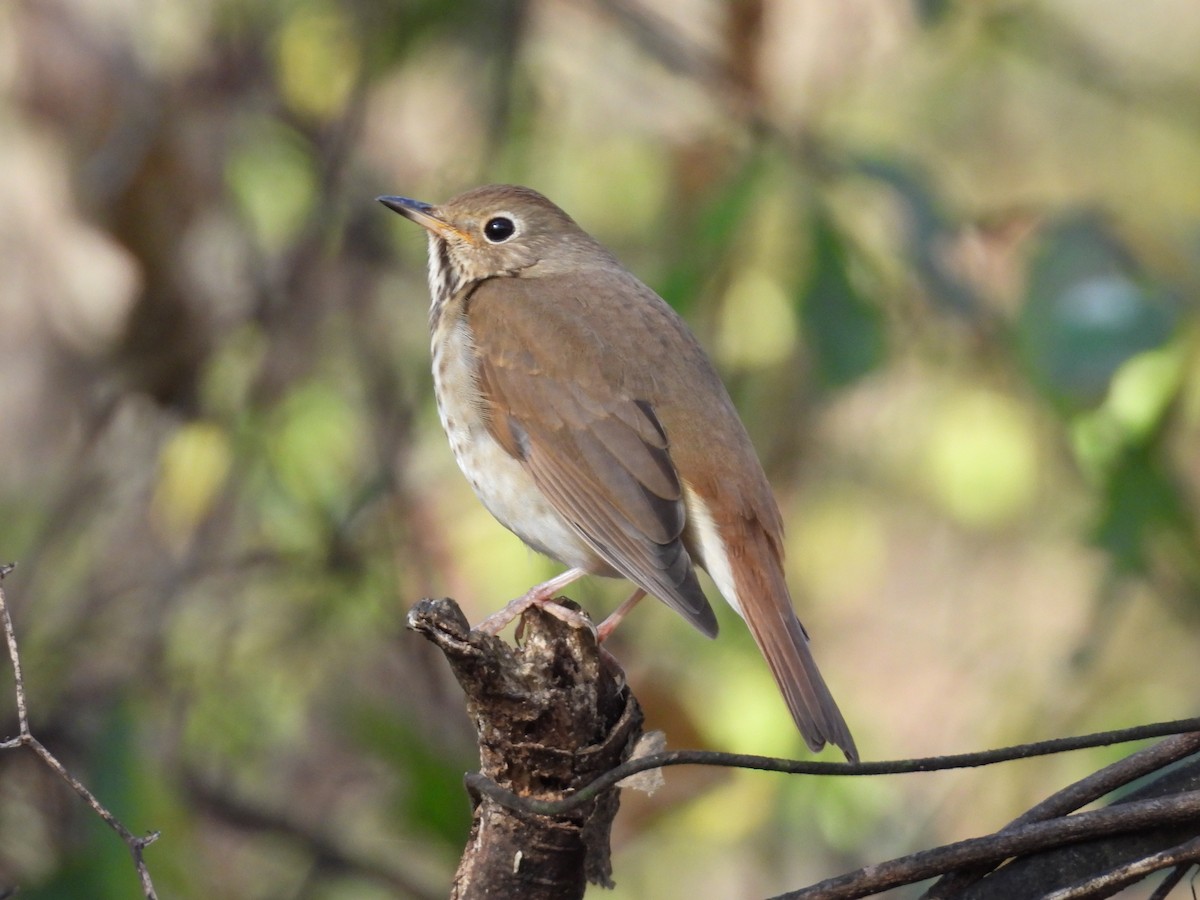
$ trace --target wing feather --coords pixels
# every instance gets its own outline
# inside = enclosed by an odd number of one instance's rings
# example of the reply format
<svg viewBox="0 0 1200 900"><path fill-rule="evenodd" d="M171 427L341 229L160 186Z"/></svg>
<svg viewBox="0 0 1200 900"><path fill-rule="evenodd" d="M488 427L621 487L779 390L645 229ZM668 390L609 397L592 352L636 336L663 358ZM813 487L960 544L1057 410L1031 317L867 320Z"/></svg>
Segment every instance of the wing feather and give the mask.
<svg viewBox="0 0 1200 900"><path fill-rule="evenodd" d="M484 282L472 294L467 308L479 361L478 383L490 432L505 450L520 461L550 503L613 569L671 606L707 635L716 634L716 620L696 577L693 563L683 542L686 514L679 477L670 456L667 434L648 399L623 391L621 381L613 378L595 329L583 315L563 315L573 307L570 291L559 293L557 279L507 279Z"/></svg>

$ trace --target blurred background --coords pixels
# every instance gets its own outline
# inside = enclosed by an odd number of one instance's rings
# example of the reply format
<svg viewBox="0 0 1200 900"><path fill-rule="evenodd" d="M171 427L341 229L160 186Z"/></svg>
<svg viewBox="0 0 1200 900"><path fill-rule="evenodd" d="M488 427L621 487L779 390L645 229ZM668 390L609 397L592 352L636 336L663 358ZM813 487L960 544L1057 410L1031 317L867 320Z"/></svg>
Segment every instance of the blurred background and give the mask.
<svg viewBox="0 0 1200 900"><path fill-rule="evenodd" d="M23 653L34 731L134 832L163 831L146 856L160 896L180 898L431 898L445 895L470 819L460 776L477 765L471 729L442 659L402 624L419 597L453 595L475 621L556 570L492 521L458 473L436 419L429 375L424 235L373 201L382 192L438 201L484 181L523 182L548 194L682 312L714 356L756 443L789 523L789 577L827 677L868 760L961 751L1196 714L1200 578L1200 10L1192 0L913 0L393 0L12 0L0 9L0 560L20 563L5 583ZM990 831L1053 790L1127 752L1120 748L977 771L851 782L675 768L653 798L626 793L616 826L614 898L719 898L769 895L918 848ZM709 643L661 605L643 604L612 641L635 691L671 746L805 755L748 635L722 605L722 638ZM134 897L138 889L124 846L28 753L0 754L0 884L29 898ZM626 585L589 580L570 592L599 618L625 596ZM11 670L0 665L0 735L16 733Z"/></svg>

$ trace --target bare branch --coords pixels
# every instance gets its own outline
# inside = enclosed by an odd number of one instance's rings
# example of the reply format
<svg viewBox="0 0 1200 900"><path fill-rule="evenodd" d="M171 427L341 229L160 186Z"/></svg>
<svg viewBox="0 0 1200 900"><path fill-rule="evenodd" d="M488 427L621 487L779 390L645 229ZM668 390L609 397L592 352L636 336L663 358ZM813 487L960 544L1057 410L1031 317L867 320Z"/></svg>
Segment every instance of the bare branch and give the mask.
<svg viewBox="0 0 1200 900"><path fill-rule="evenodd" d="M1186 822L1149 827L1068 846L1042 848L1019 859L1014 859L968 888L953 895L958 900L996 900L1033 893L1040 895L1094 879L1195 839L1200 831L1200 822L1194 817ZM1154 780L1114 802L1111 809L1118 810L1132 803L1175 798L1200 790L1200 757L1193 756L1181 764L1171 765ZM1120 889L1095 887L1089 895L1096 899L1109 896Z"/></svg>
<svg viewBox="0 0 1200 900"><path fill-rule="evenodd" d="M1134 883L1164 868L1194 864L1200 860L1200 838L1195 838L1173 848L1136 860L1095 877L1087 879L1075 885L1047 894L1043 900L1081 900L1101 892L1105 895Z"/></svg>
<svg viewBox="0 0 1200 900"><path fill-rule="evenodd" d="M18 736L0 743L0 750L28 747L50 769L75 791L105 823L117 833L129 849L145 900L158 900L144 857L144 849L160 837L157 831L143 837L135 836L76 778L64 766L30 731L23 678L17 641L2 584L4 578L15 568L14 564L0 565L0 614L14 676L19 732Z"/></svg>
<svg viewBox="0 0 1200 900"><path fill-rule="evenodd" d="M1200 751L1200 732L1177 735L1116 762L1052 795L1011 822L1002 831L1067 814L1135 780ZM987 874L988 868L973 869L947 874L924 895L930 900L953 897Z"/></svg>
<svg viewBox="0 0 1200 900"><path fill-rule="evenodd" d="M1189 791L1172 797L1138 801L1043 822L1034 823L983 837L970 839L873 865L794 892L779 895L775 900L850 900L906 884L915 883L965 865L1000 861L1027 853L1107 835L1124 834L1156 827L1196 821L1200 816L1200 791Z"/></svg>
<svg viewBox="0 0 1200 900"><path fill-rule="evenodd" d="M20 660L15 632L8 609L3 589L3 581L15 568L15 563L0 564L0 610L10 659L14 674L16 707L18 716L19 736L0 745L0 749L7 749L21 745L25 739L29 737L29 731L26 699Z"/></svg>

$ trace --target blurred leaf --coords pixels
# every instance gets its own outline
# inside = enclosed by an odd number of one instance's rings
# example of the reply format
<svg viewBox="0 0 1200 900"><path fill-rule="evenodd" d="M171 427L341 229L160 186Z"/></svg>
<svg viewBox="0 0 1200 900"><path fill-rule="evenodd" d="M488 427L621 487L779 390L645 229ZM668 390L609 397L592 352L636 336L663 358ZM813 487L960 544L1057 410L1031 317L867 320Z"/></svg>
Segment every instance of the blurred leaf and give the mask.
<svg viewBox="0 0 1200 900"><path fill-rule="evenodd" d="M1107 482L1118 467L1129 446L1158 442L1165 418L1184 389L1187 358L1186 341L1180 341L1166 347L1140 354L1128 361L1115 373L1105 402L1096 408L1076 414L1070 422L1072 447L1080 467L1097 483Z"/></svg>
<svg viewBox="0 0 1200 900"><path fill-rule="evenodd" d="M734 238L753 208L757 193L757 185L763 166L762 154L754 152L732 177L718 187L688 223L671 223L683 233L674 265L658 286L659 293L671 306L685 316L700 295L702 286L735 243Z"/></svg>
<svg viewBox="0 0 1200 900"><path fill-rule="evenodd" d="M757 267L747 267L734 277L723 298L718 333L717 356L724 367L755 367L780 363L789 359L796 343L796 331L793 313L784 288L767 273Z"/></svg>
<svg viewBox="0 0 1200 900"><path fill-rule="evenodd" d="M1144 575L1150 571L1150 550L1157 538L1167 532L1194 534L1194 527L1185 503L1186 496L1177 480L1161 461L1156 442L1148 441L1126 447L1105 483L1101 517L1092 534L1092 541L1108 553L1117 572L1126 575Z"/></svg>
<svg viewBox="0 0 1200 900"><path fill-rule="evenodd" d="M202 408L224 421L248 418L249 400L264 357L268 349L268 337L259 324L247 323L225 335L223 341L214 349L204 373L201 386Z"/></svg>
<svg viewBox="0 0 1200 900"><path fill-rule="evenodd" d="M428 38L433 34L447 29L462 28L490 17L495 5L484 0L408 0L398 4L373 4L366 7L366 20L361 26L370 31L371 40L368 47L372 72L386 73L389 67L407 62L415 44Z"/></svg>
<svg viewBox="0 0 1200 900"><path fill-rule="evenodd" d="M1173 299L1166 289L1145 279L1121 246L1103 226L1088 218L1078 218L1062 223L1047 234L1031 268L1027 298L1018 323L1018 339L1025 362L1037 383L1052 401L1068 408L1091 405L1103 396L1115 371L1132 356L1162 344L1170 337L1176 317Z"/></svg>
<svg viewBox="0 0 1200 900"><path fill-rule="evenodd" d="M315 381L296 388L275 411L268 439L268 453L279 483L289 496L306 507L320 511L341 511L348 507L361 488L358 482L363 447L361 437L365 429L359 418L359 411L328 383Z"/></svg>
<svg viewBox="0 0 1200 900"><path fill-rule="evenodd" d="M1013 399L993 391L970 388L952 390L931 420L927 446L922 455L934 495L945 509L963 523L979 527L998 525L1010 520L1028 507L1037 494L1039 472L1036 439L1032 422L1027 410Z"/></svg>
<svg viewBox="0 0 1200 900"><path fill-rule="evenodd" d="M819 215L814 224L814 271L805 289L801 307L805 339L814 360L814 372L820 385L828 389L843 388L882 364L886 353L886 337L883 318L880 308L855 288L848 274L847 250L840 236L825 216Z"/></svg>
<svg viewBox="0 0 1200 900"><path fill-rule="evenodd" d="M880 181L892 189L902 205L906 220L906 249L914 269L920 277L932 301L941 310L975 322L988 316L973 292L957 274L947 269L943 261L942 250L957 229L956 223L948 221L923 178L891 160L865 159L856 164L862 174Z"/></svg>
<svg viewBox="0 0 1200 900"><path fill-rule="evenodd" d="M322 119L332 118L342 110L353 87L359 65L359 49L354 39L352 24L338 7L324 4L318 7L303 9L286 20L279 34L276 53L280 87L289 105L303 114Z"/></svg>
<svg viewBox="0 0 1200 900"><path fill-rule="evenodd" d="M1122 365L1112 378L1111 386L1105 406L1113 418L1132 439L1145 439L1160 425L1172 402L1182 389L1186 360L1185 347L1181 343L1140 354Z"/></svg>
<svg viewBox="0 0 1200 900"><path fill-rule="evenodd" d="M152 513L168 538L177 545L184 543L210 510L230 470L232 458L228 437L222 428L212 423L198 421L182 426L161 449L158 478L151 502Z"/></svg>
<svg viewBox="0 0 1200 900"><path fill-rule="evenodd" d="M826 598L846 598L867 594L887 569L887 536L884 521L869 492L852 483L831 480L805 496L803 515L790 522L785 537L787 541L787 557L793 571L798 573L807 593Z"/></svg>
<svg viewBox="0 0 1200 900"><path fill-rule="evenodd" d="M925 26L934 26L944 19L954 6L949 0L916 0L915 7L918 18Z"/></svg>
<svg viewBox="0 0 1200 900"><path fill-rule="evenodd" d="M1194 514L1189 505L1187 489L1179 473L1174 470L1164 444L1183 387L1187 356L1185 341L1139 355L1122 365L1113 377L1111 387L1103 406L1075 417L1073 439L1079 460L1101 484L1101 514L1091 534L1091 540L1109 554L1115 574L1146 576L1161 573L1162 563L1174 571L1173 586L1161 585L1167 595L1198 590L1196 547L1200 546Z"/></svg>
<svg viewBox="0 0 1200 900"><path fill-rule="evenodd" d="M441 751L390 711L362 708L356 712L354 732L360 743L397 773L401 784L400 810L405 824L418 832L436 837L454 852L460 851L471 820L471 808L463 783L463 772L473 764L471 760L458 758Z"/></svg>
<svg viewBox="0 0 1200 900"><path fill-rule="evenodd" d="M260 117L243 130L239 144L232 154L226 168L226 181L239 209L259 242L268 251L276 252L287 246L304 225L315 199L317 184L316 166L306 142L292 130L272 119Z"/></svg>

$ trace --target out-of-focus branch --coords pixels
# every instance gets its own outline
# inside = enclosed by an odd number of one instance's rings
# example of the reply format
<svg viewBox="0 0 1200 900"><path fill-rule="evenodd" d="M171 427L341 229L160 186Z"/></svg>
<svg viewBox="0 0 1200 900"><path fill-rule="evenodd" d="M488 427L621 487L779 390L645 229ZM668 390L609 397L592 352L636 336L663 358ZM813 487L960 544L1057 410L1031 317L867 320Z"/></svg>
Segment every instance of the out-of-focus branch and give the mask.
<svg viewBox="0 0 1200 900"><path fill-rule="evenodd" d="M310 884L320 877L349 875L372 881L406 900L432 900L443 895L420 883L401 867L383 866L370 859L358 847L349 846L325 829L306 823L285 809L266 809L261 803L241 798L227 788L194 771L186 771L181 786L186 792L189 806L219 819L222 824L248 833L277 835L305 848L313 861L307 880Z"/></svg>
<svg viewBox="0 0 1200 900"><path fill-rule="evenodd" d="M26 699L17 640L2 585L3 580L15 567L11 564L0 565L0 614L14 677L19 734L15 737L0 742L0 750L28 748L77 793L107 825L117 833L129 849L145 900L156 900L157 896L144 857L144 849L160 837L158 832L152 832L143 837L134 835L76 778L64 766L30 731Z"/></svg>

